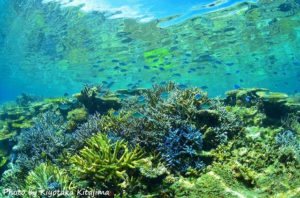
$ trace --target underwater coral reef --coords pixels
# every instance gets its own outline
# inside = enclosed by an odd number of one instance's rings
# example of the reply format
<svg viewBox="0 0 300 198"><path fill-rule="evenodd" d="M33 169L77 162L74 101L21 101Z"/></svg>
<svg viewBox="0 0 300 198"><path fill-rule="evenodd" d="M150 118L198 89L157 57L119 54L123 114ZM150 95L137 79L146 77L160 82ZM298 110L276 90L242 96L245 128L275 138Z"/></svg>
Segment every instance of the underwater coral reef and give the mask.
<svg viewBox="0 0 300 198"><path fill-rule="evenodd" d="M196 87L183 87L172 82L154 86L150 89L122 90L113 91L102 90L100 86L85 86L81 92L70 97L44 99L40 98L34 100L24 94L22 98L18 98L16 102L2 105L0 113L1 123L0 142L1 197L171 197L300 197L300 102L283 93L275 93L267 89L259 88L239 88L227 92L225 98L209 98L207 93Z"/></svg>

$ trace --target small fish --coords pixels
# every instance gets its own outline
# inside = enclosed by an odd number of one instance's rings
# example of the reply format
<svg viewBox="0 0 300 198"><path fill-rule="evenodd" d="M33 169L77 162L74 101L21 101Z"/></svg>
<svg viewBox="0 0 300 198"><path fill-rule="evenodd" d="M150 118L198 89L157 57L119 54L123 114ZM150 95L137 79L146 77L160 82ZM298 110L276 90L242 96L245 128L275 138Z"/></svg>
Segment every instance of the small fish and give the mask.
<svg viewBox="0 0 300 198"><path fill-rule="evenodd" d="M78 99L77 98L73 98L72 101L73 104L77 103Z"/></svg>
<svg viewBox="0 0 300 198"><path fill-rule="evenodd" d="M160 59L154 59L153 62L156 62Z"/></svg>
<svg viewBox="0 0 300 198"><path fill-rule="evenodd" d="M116 70L121 69L119 68L121 67L117 66L112 69Z"/></svg>
<svg viewBox="0 0 300 198"><path fill-rule="evenodd" d="M235 64L233 63L228 63L225 65L229 66L233 66Z"/></svg>
<svg viewBox="0 0 300 198"><path fill-rule="evenodd" d="M96 68L100 67L98 66L100 65L94 65L91 67Z"/></svg>
<svg viewBox="0 0 300 198"><path fill-rule="evenodd" d="M97 71L101 72L106 71L104 70L106 69L102 68Z"/></svg>
<svg viewBox="0 0 300 198"><path fill-rule="evenodd" d="M162 92L161 97L163 99L169 98L167 97L169 96L168 92Z"/></svg>
<svg viewBox="0 0 300 198"><path fill-rule="evenodd" d="M251 100L251 97L247 96L246 96L245 100L248 102L252 101Z"/></svg>
<svg viewBox="0 0 300 198"><path fill-rule="evenodd" d="M144 69L150 69L150 67L146 65L144 65Z"/></svg>
<svg viewBox="0 0 300 198"><path fill-rule="evenodd" d="M237 70L236 69L235 73L239 73L241 71Z"/></svg>
<svg viewBox="0 0 300 198"><path fill-rule="evenodd" d="M114 110L113 116L119 116L119 112L115 111Z"/></svg>
<svg viewBox="0 0 300 198"><path fill-rule="evenodd" d="M238 85L236 84L235 83L234 88L237 89L242 88Z"/></svg>
<svg viewBox="0 0 300 198"><path fill-rule="evenodd" d="M65 104L62 104L58 107L62 110L67 110L71 107Z"/></svg>
<svg viewBox="0 0 300 198"><path fill-rule="evenodd" d="M66 98L69 94L68 93L64 93L64 95Z"/></svg>
<svg viewBox="0 0 300 198"><path fill-rule="evenodd" d="M203 96L200 94L196 94L195 97L196 100L198 100Z"/></svg>
<svg viewBox="0 0 300 198"><path fill-rule="evenodd" d="M123 72L127 72L127 70L126 69L122 69L119 71Z"/></svg>
<svg viewBox="0 0 300 198"><path fill-rule="evenodd" d="M145 100L145 96L139 96L138 99L140 101Z"/></svg>
<svg viewBox="0 0 300 198"><path fill-rule="evenodd" d="M111 82L106 85L107 88L110 88L114 83L114 81Z"/></svg>
<svg viewBox="0 0 300 198"><path fill-rule="evenodd" d="M144 116L144 115L138 112L135 112L133 115L134 118L140 118Z"/></svg>
<svg viewBox="0 0 300 198"><path fill-rule="evenodd" d="M203 109L209 109L210 107L210 105L206 104L205 104L201 106Z"/></svg>
<svg viewBox="0 0 300 198"><path fill-rule="evenodd" d="M141 100L137 103L142 104L146 104L148 103L144 100Z"/></svg>
<svg viewBox="0 0 300 198"><path fill-rule="evenodd" d="M128 95L122 94L121 94L116 96L119 97L117 98L124 99L128 97Z"/></svg>
<svg viewBox="0 0 300 198"><path fill-rule="evenodd" d="M179 84L178 87L180 89L186 89L187 87L187 86L183 84Z"/></svg>
<svg viewBox="0 0 300 198"><path fill-rule="evenodd" d="M204 86L199 87L202 89L208 89L208 86L204 85Z"/></svg>
<svg viewBox="0 0 300 198"><path fill-rule="evenodd" d="M182 75L179 73L174 73L173 76L176 77L180 77Z"/></svg>

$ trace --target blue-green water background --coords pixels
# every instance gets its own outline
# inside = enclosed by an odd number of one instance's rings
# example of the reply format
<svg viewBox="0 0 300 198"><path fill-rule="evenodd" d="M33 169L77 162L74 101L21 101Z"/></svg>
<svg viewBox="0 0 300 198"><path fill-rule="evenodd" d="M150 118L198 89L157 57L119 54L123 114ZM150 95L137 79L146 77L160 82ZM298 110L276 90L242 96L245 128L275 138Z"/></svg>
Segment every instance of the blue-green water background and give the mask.
<svg viewBox="0 0 300 198"><path fill-rule="evenodd" d="M195 1L189 1L183 5L180 1L148 1L142 7L138 4L130 5L133 1L124 1L129 4L124 9L136 16L118 17L120 10L116 9L109 10L87 11L84 6L63 6L57 2L44 3L39 0L0 0L0 101L11 100L23 92L37 95L54 96L78 92L84 84L104 83L111 89L133 89L137 87L150 87L155 83L171 80L183 84L202 87L211 96L222 95L225 91L240 87L263 87L290 94L300 92L300 0L285 1L281 0L272 1L268 0L262 0L258 2L239 2L233 1L217 4L204 0L200 5ZM124 3L119 5L116 0L114 7L124 7ZM133 13L135 7L140 8L140 13Z"/></svg>

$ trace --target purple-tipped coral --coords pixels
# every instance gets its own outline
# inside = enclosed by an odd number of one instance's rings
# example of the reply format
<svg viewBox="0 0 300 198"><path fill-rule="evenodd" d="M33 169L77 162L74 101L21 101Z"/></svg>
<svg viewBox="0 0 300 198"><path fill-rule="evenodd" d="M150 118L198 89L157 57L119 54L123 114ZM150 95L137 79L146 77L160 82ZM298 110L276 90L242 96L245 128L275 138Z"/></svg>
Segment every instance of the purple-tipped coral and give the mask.
<svg viewBox="0 0 300 198"><path fill-rule="evenodd" d="M88 139L97 134L100 130L100 114L98 113L93 114L95 115L90 116L86 122L80 125L73 133L69 134L68 135L69 138L71 142L70 149L74 151L76 151L79 149L83 148L83 146Z"/></svg>
<svg viewBox="0 0 300 198"><path fill-rule="evenodd" d="M170 129L169 134L165 139L164 144L157 149L162 152L162 158L166 161L166 165L170 167L175 170L177 170L181 172L185 172L189 167L197 169L200 169L204 167L204 164L201 159L199 155L202 149L202 134L194 128L189 126L189 127L182 126L173 130Z"/></svg>
<svg viewBox="0 0 300 198"><path fill-rule="evenodd" d="M64 148L66 148L69 142L64 132L66 125L62 116L57 115L52 112L46 112L40 116L35 119L34 126L28 129L23 131L20 136L17 147L17 153L18 157L16 163L18 163L24 168L31 170L37 165L44 162L49 161L56 162L56 160L61 153Z"/></svg>

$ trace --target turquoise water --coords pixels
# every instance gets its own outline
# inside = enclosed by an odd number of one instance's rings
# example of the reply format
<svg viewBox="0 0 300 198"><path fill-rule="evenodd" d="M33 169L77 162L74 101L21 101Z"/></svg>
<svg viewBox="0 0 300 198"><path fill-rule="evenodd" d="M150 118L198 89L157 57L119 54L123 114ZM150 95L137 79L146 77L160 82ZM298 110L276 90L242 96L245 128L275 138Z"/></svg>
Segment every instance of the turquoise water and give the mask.
<svg viewBox="0 0 300 198"><path fill-rule="evenodd" d="M125 1L109 5L95 1L76 7L76 0L69 3L49 1L49 3L38 1L1 1L0 68L1 76L0 91L1 101L13 99L22 92L46 96L57 96L66 93L74 93L79 91L84 84L107 83L111 89L143 87L151 87L152 84L170 80L191 86L201 86L213 96L223 95L225 91L233 89L235 85L242 87L263 87L291 94L299 91L300 66L299 53L299 1L288 1L288 7L281 6L286 1L269 1L251 2L219 1L213 4L207 0L200 4L195 1L189 1L182 6L180 2L168 1L150 1L146 3L135 1Z"/></svg>
<svg viewBox="0 0 300 198"><path fill-rule="evenodd" d="M185 0L148 0L0 0L0 198L60 197L64 198L99 197L132 198L231 198L300 197L300 11L300 0L255 0L251 1L235 0ZM97 192L102 195L93 196Z"/></svg>

